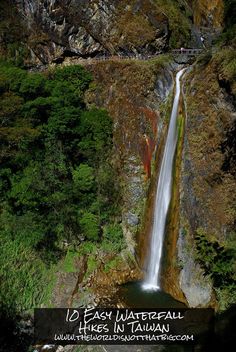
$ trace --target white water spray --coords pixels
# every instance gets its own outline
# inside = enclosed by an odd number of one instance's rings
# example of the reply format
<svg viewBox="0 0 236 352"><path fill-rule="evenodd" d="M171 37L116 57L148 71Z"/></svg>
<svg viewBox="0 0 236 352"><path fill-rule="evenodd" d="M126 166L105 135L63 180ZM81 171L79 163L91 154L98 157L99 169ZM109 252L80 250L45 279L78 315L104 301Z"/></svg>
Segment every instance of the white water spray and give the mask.
<svg viewBox="0 0 236 352"><path fill-rule="evenodd" d="M176 74L176 90L168 131L164 152L161 165L155 201L154 214L154 220L152 229L149 260L146 277L143 284L143 288L147 290L156 290L160 289L160 269L164 236L167 213L170 204L172 187L172 181L173 161L176 149L178 132L177 129L177 123L178 109L180 94L180 79L185 70L184 68Z"/></svg>

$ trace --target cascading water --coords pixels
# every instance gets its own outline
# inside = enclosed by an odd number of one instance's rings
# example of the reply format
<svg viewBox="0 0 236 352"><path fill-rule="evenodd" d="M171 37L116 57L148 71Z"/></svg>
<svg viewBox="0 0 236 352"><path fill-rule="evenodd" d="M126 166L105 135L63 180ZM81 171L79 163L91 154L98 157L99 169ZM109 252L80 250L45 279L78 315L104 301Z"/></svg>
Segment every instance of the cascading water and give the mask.
<svg viewBox="0 0 236 352"><path fill-rule="evenodd" d="M177 123L178 109L180 94L180 79L185 70L184 68L176 74L176 91L170 120L166 142L162 161L160 171L155 201L154 214L154 220L152 230L149 260L146 277L143 284L143 288L147 290L156 290L160 289L160 268L164 236L166 220L168 210L171 198L172 182L173 161L175 153L177 141Z"/></svg>

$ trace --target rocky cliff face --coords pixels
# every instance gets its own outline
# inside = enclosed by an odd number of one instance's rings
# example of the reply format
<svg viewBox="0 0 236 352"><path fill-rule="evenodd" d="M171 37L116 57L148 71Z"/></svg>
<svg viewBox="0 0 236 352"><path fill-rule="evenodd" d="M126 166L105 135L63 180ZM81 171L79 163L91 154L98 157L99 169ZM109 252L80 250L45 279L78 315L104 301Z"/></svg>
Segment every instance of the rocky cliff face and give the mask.
<svg viewBox="0 0 236 352"><path fill-rule="evenodd" d="M165 15L161 12L149 1L105 1L97 0L87 1L83 0L79 1L72 0L62 1L49 0L45 1L39 0L17 0L17 7L27 25L29 33L28 45L40 62L46 63L53 61L60 61L66 56L92 57L98 55L121 53L138 53L149 54L161 51L166 47L168 32L168 21Z"/></svg>
<svg viewBox="0 0 236 352"><path fill-rule="evenodd" d="M201 27L220 28L223 26L224 14L224 1L222 0L215 0L211 1L201 0L195 0L197 1L193 1L192 8L193 6L194 23L196 26Z"/></svg>
<svg viewBox="0 0 236 352"><path fill-rule="evenodd" d="M233 229L235 218L232 201L232 192L235 186L234 176L229 172L224 169L225 155L222 145L226 139L228 131L233 128L236 117L233 101L228 95L224 88L220 86L218 75L211 61L205 68L201 67L196 68L189 78L190 79L187 94L188 117L186 149L187 153L186 157L185 176L188 177L188 187L192 184L192 190L195 196L195 203L192 196L195 214L188 208L190 212L188 217L190 221L191 228L202 227L207 229L211 229L211 233L219 239L225 239L226 232ZM203 77L208 77L204 81Z"/></svg>
<svg viewBox="0 0 236 352"><path fill-rule="evenodd" d="M90 91L87 96L87 103L105 107L113 118L114 122L114 141L115 145L114 156L114 164L118 171L120 176L120 180L122 201L122 224L127 244L130 250L134 253L137 245L136 236L141 226L144 214L144 208L150 179L153 174L152 163L156 146L158 147L165 131L166 121L164 105L173 85L173 77L170 66L167 66L168 58L163 59L150 62L116 62L114 61L88 65L87 68L92 71L95 80L96 88Z"/></svg>
<svg viewBox="0 0 236 352"><path fill-rule="evenodd" d="M203 271L203 267L207 268L207 264L200 267L197 263L199 258L199 251L203 250L199 243L199 237L204 236L206 245L213 248L219 244L229 248L236 219L235 200L236 202L234 191L236 187L235 175L232 161L235 143L232 138L232 131L235 131L236 116L234 95L228 93L220 79L219 68L215 63L214 57L208 57L197 64L187 78L186 96L187 108L187 117L186 134L184 148L184 158L182 174L181 197L181 226L178 244L179 258L182 268L180 278L180 285L190 305L196 306L200 304L209 305L212 298L212 281L206 272L214 279L214 268ZM212 254L204 254L206 263L212 260L212 267L217 261L217 255L212 248ZM217 287L223 290L224 284L222 277L213 283ZM220 263L218 269L220 274Z"/></svg>
<svg viewBox="0 0 236 352"><path fill-rule="evenodd" d="M76 56L84 58L105 55L123 54L148 55L160 53L174 47L202 45L199 36L199 27L216 28L221 28L223 20L223 0L208 1L202 0L197 1L147 0L112 0L93 0L89 1L83 0L16 0L3 0L3 5L0 5L3 9L3 22L7 25L0 27L0 39L9 56L9 44L12 40L10 55L22 56L25 63L29 64L57 62L61 62L65 57ZM16 41L12 37L13 33ZM7 39L7 44L3 42Z"/></svg>

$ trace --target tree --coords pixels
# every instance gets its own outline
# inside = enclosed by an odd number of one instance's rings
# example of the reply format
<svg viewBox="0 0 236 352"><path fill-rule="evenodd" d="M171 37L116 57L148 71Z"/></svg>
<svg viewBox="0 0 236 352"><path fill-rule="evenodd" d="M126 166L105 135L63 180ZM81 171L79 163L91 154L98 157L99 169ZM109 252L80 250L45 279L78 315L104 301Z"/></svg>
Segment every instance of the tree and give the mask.
<svg viewBox="0 0 236 352"><path fill-rule="evenodd" d="M44 96L45 92L45 87L46 81L45 77L42 74L36 73L32 74L28 74L22 81L20 86L19 93L24 96L27 100L31 99L36 98L39 96Z"/></svg>
<svg viewBox="0 0 236 352"><path fill-rule="evenodd" d="M87 239L90 240L98 240L99 230L99 224L98 217L95 215L89 212L84 212L81 217L80 222L80 224L82 232Z"/></svg>
<svg viewBox="0 0 236 352"><path fill-rule="evenodd" d="M107 157L107 151L111 148L112 142L112 121L111 119L105 110L93 109L88 111L84 111L81 115L81 119L79 132L81 139L79 143L79 147L83 155L89 159L99 161L97 160L102 160Z"/></svg>
<svg viewBox="0 0 236 352"><path fill-rule="evenodd" d="M76 191L81 192L86 192L91 191L94 186L94 172L93 168L86 164L81 163L77 168L72 170L72 176L75 188Z"/></svg>

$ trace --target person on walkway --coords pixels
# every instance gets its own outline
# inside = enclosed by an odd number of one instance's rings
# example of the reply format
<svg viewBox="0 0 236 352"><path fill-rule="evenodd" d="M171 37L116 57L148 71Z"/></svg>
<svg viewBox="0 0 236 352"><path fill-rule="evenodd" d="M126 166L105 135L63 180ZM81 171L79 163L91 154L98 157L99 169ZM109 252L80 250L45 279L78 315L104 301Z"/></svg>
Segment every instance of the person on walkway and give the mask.
<svg viewBox="0 0 236 352"><path fill-rule="evenodd" d="M204 44L205 39L203 35L202 34L200 38L201 40L202 45L205 49L205 42Z"/></svg>

